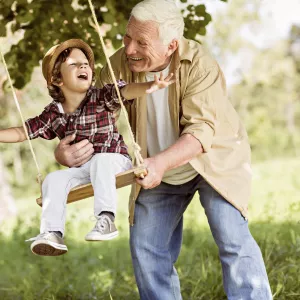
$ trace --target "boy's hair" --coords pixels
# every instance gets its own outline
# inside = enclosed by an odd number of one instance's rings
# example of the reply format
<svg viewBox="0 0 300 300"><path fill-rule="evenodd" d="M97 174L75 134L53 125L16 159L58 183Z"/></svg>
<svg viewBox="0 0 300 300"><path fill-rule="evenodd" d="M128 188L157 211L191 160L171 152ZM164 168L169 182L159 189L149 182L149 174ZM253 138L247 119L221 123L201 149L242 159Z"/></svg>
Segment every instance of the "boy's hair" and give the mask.
<svg viewBox="0 0 300 300"><path fill-rule="evenodd" d="M62 78L60 70L61 68L61 64L66 61L66 60L69 56L71 52L76 47L69 47L60 53L60 54L56 60L54 66L52 70L52 74L50 83L47 86L49 93L50 96L56 101L63 103L65 100L65 98L62 91L59 86L58 86L52 83L60 84L59 83L61 82ZM92 68L93 72L92 79L92 84L94 81L95 74L92 66L89 66ZM82 49L78 49L80 50L84 53L88 60L88 58L87 53Z"/></svg>
<svg viewBox="0 0 300 300"><path fill-rule="evenodd" d="M59 44L52 46L47 52L44 57L42 61L42 69L43 75L46 81L50 96L56 100L64 103L65 99L61 90L58 86L57 86L52 83L60 83L62 79L60 70L61 68L61 64L66 61L71 52L74 48L79 49L84 53L88 61L93 73L92 80L92 84L94 80L94 55L92 50L90 46L81 39L69 39Z"/></svg>

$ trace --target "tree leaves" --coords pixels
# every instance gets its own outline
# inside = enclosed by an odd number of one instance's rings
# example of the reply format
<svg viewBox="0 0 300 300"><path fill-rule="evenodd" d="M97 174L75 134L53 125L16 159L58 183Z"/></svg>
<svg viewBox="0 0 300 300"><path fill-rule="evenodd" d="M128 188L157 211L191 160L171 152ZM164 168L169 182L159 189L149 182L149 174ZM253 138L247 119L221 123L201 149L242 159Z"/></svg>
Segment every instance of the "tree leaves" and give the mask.
<svg viewBox="0 0 300 300"><path fill-rule="evenodd" d="M23 88L29 81L34 67L38 65L44 54L47 49L56 44L70 38L80 38L86 41L93 48L96 61L103 64L105 60L99 41L99 37L94 28L90 25L91 13L88 4L86 0L36 0L30 2L26 0L8 0L0 2L0 19L1 23L0 32L0 36L6 36L6 26L9 25L12 33L22 30L24 30L24 36L16 46L15 44L5 56L12 79L13 78L15 87L19 89ZM136 0L93 0L98 22L100 25L109 24L112 26L106 26L105 40L110 41L115 49L119 48L122 44L122 37L125 31L126 25L130 15L131 8L140 1ZM204 5L187 5L185 20L186 24L185 37L192 39L196 39L201 35L205 35L206 31L205 27L211 20L211 16L207 13ZM181 0L182 4L188 1Z"/></svg>

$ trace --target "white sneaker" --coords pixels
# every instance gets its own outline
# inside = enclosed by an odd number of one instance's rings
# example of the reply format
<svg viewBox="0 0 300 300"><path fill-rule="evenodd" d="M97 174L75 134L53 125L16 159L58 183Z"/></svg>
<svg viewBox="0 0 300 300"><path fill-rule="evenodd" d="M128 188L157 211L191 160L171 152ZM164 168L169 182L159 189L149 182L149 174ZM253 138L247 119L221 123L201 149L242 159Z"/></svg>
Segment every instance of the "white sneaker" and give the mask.
<svg viewBox="0 0 300 300"><path fill-rule="evenodd" d="M110 240L118 236L118 231L114 223L107 214L103 214L99 216L97 216L97 221L93 230L86 235L85 238L86 241L97 241Z"/></svg>
<svg viewBox="0 0 300 300"><path fill-rule="evenodd" d="M31 250L34 254L44 256L58 256L64 254L68 251L67 247L64 243L64 239L53 232L48 232L40 234L39 235L33 238L29 239L25 241L34 241L31 245Z"/></svg>

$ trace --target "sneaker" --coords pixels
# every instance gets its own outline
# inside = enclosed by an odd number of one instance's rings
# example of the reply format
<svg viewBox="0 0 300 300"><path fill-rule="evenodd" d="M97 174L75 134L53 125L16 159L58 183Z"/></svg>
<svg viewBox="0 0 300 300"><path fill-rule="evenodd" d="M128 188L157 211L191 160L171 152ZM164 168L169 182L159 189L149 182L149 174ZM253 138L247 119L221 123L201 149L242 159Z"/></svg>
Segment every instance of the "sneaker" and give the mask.
<svg viewBox="0 0 300 300"><path fill-rule="evenodd" d="M64 254L68 251L67 247L64 243L64 240L54 232L48 232L40 234L39 235L33 238L26 240L27 241L34 241L31 245L31 250L34 254L44 256L58 256Z"/></svg>
<svg viewBox="0 0 300 300"><path fill-rule="evenodd" d="M110 240L118 236L118 231L114 223L107 214L103 214L99 216L97 216L97 221L93 230L86 235L85 238L86 241L95 241Z"/></svg>

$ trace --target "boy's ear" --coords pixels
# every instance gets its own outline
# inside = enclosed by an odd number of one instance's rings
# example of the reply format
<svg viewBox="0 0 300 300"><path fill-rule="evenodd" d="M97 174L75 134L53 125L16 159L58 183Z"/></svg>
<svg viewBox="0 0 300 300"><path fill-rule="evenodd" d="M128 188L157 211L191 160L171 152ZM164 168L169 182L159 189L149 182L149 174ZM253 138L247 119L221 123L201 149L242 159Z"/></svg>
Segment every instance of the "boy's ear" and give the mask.
<svg viewBox="0 0 300 300"><path fill-rule="evenodd" d="M56 86L61 87L63 85L63 81L54 81L53 76L51 78L51 84L55 85Z"/></svg>
<svg viewBox="0 0 300 300"><path fill-rule="evenodd" d="M169 56L173 54L177 49L179 44L177 39L174 39L169 43L168 47L167 56Z"/></svg>

